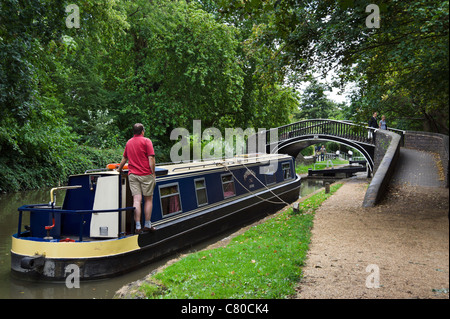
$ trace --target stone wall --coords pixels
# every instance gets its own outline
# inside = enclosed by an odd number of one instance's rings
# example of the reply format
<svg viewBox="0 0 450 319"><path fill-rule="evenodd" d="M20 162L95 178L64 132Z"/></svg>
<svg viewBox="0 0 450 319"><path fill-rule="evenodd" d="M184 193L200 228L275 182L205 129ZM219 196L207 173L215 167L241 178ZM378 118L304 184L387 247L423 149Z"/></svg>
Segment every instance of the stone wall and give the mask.
<svg viewBox="0 0 450 319"><path fill-rule="evenodd" d="M406 131L405 136L404 147L414 149L431 152L439 154L442 166L444 170L445 180L445 184L448 189L449 185L448 183L449 165L449 136L441 134L435 133L424 132L416 131Z"/></svg>
<svg viewBox="0 0 450 319"><path fill-rule="evenodd" d="M374 174L371 182L366 192L363 204L364 207L372 207L376 205L384 195L386 193L390 180L394 173L399 156L401 141L401 136L392 132L384 130L376 130L374 162Z"/></svg>
<svg viewBox="0 0 450 319"><path fill-rule="evenodd" d="M390 180L394 173L399 156L400 146L439 154L445 177L445 186L449 187L448 181L449 167L449 137L446 135L426 132L404 131L403 141L401 136L392 132L381 130L376 131L374 162L374 175L366 193L363 205L365 207L370 207L375 206L384 195L387 190Z"/></svg>
<svg viewBox="0 0 450 319"><path fill-rule="evenodd" d="M379 166L381 163L390 145L393 136L390 134L384 134L388 132L381 130L377 130L375 133L376 138L375 139L375 144L374 159L373 157L374 164L373 175L375 175Z"/></svg>

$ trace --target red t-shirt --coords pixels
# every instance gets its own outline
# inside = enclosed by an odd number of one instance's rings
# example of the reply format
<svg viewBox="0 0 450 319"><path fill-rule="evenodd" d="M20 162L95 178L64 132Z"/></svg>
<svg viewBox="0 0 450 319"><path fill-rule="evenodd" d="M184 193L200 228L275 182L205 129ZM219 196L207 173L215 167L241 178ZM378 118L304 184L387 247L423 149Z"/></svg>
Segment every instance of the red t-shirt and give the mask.
<svg viewBox="0 0 450 319"><path fill-rule="evenodd" d="M143 176L152 174L150 167L149 161L148 157L155 155L153 147L151 140L141 135L136 135L129 140L126 145L123 156L128 159L129 174L133 174Z"/></svg>

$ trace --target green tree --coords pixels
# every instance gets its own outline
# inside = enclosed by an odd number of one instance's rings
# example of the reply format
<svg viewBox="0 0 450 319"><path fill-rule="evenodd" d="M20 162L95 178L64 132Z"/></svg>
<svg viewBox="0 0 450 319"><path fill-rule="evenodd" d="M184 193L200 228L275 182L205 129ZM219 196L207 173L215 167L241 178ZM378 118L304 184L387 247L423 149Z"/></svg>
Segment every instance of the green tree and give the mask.
<svg viewBox="0 0 450 319"><path fill-rule="evenodd" d="M250 1L224 1L219 2L219 10L224 16L243 17L257 22L249 44L256 50L260 48L271 48L272 54L267 63L272 67L263 69L266 76L288 77L293 83L304 80L313 72L320 72L324 75L333 69L338 75L337 83L342 84L352 81L358 83L359 89L354 96L353 119L366 121L374 107L381 112L391 112L391 122L405 117L400 113L409 113L410 118L421 117L426 128L436 131L448 132L448 39L449 34L448 1L429 0L401 1L377 1L380 12L380 28L369 28L365 23L370 13L366 12L368 1L356 0L335 0L313 1L288 0Z"/></svg>
<svg viewBox="0 0 450 319"><path fill-rule="evenodd" d="M158 145L167 146L160 153L168 152L169 146L174 143L169 140L170 132L177 127L191 128L193 119L201 119L203 128L214 126L223 132L226 127L273 127L287 123L295 101L295 97L291 90L276 82L266 83L253 74L260 62L252 55L245 51L243 44L247 30L239 30L234 24L221 21L213 14L205 12L198 3L183 1L138 1L128 3L127 11L130 28L117 46L124 54L119 54L114 63L121 72L114 75L119 94L113 113L119 119L122 131L126 133L134 122L140 121L150 129L150 133Z"/></svg>
<svg viewBox="0 0 450 319"><path fill-rule="evenodd" d="M304 91L301 96L299 105L298 106L298 111L294 113L294 120L297 121L307 119L320 119L335 118L337 111L337 107L336 103L328 99L325 93L331 88L329 86L318 82L317 80L313 80Z"/></svg>
<svg viewBox="0 0 450 319"><path fill-rule="evenodd" d="M254 19L250 17L231 16L224 20L218 1L157 1L81 0L77 2L80 15L80 28L68 28L65 23L68 14L65 10L70 1L57 2L49 0L5 0L0 3L0 141L0 190L10 190L49 184L90 165L101 164L119 152L104 150L110 148L121 150L131 134L131 126L136 122L144 123L162 161L169 161L168 154L173 141L169 139L170 131L178 126L190 129L194 119L202 120L202 128L213 126L222 130L228 127L275 127L287 123L299 98L279 73L267 76L273 70L277 45L272 44L256 49L253 45ZM266 16L256 20L263 23Z"/></svg>
<svg viewBox="0 0 450 319"><path fill-rule="evenodd" d="M127 128L138 119L151 128L152 134L157 138L167 138L172 129L178 127L190 127L192 119L200 119L207 125L221 125L227 116L240 112L242 89L242 73L235 58L235 28L218 23L209 15L195 5L180 1L171 2L163 1L138 1L129 4L127 10L131 27L121 44L127 52L119 62L129 66L124 73L116 75L118 86L122 96L116 111L121 118L127 117L129 121L123 123Z"/></svg>
<svg viewBox="0 0 450 319"><path fill-rule="evenodd" d="M107 35L118 23L110 23L101 19L110 17L112 0L80 2L82 13L81 29L68 29L65 24L65 3L44 0L32 1L21 1L5 0L0 3L0 110L2 114L0 121L0 191L4 191L51 185L56 181L65 179L68 173L75 173L71 170L78 167L76 163L93 164L80 155L75 143L76 137L71 128L76 126L67 115L66 98L76 96L69 89L72 73L66 57L73 51L65 40L67 35L76 36L77 32L87 34L98 41L102 39L101 33ZM97 24L105 26L99 30ZM97 18L95 24L93 16Z"/></svg>

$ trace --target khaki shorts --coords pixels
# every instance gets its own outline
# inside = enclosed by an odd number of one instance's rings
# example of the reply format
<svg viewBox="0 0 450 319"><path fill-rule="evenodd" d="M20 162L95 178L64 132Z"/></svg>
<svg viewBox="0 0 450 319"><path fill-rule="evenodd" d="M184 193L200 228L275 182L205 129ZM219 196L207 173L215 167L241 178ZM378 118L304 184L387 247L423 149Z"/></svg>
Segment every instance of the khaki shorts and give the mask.
<svg viewBox="0 0 450 319"><path fill-rule="evenodd" d="M141 176L133 174L130 174L128 178L129 178L129 183L132 196L139 195L148 196L152 196L155 186L155 179L153 175L149 175Z"/></svg>

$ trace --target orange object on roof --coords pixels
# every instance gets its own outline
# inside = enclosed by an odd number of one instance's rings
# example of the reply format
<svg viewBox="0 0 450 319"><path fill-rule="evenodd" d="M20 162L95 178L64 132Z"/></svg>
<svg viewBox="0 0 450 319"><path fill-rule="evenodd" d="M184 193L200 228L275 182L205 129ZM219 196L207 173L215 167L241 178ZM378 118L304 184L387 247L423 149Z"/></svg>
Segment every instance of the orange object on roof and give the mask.
<svg viewBox="0 0 450 319"><path fill-rule="evenodd" d="M119 165L118 163L109 163L111 164L107 164L106 168L110 170L118 169ZM128 164L125 164L123 168L124 169L128 169Z"/></svg>

